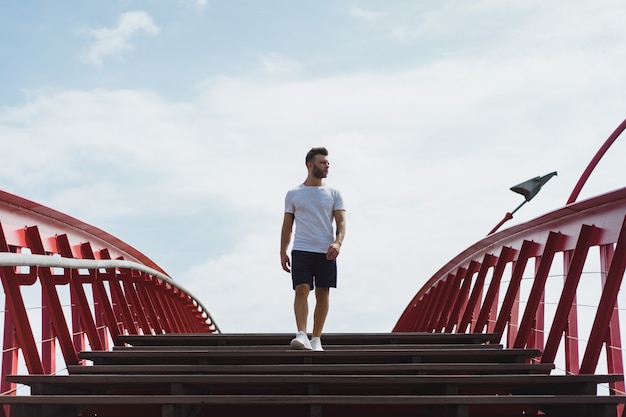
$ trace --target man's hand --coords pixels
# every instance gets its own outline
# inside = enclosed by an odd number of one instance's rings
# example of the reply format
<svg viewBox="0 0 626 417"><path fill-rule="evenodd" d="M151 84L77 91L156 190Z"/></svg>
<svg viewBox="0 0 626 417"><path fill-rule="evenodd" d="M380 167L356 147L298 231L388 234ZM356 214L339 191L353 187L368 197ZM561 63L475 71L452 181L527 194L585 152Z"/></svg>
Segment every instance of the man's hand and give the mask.
<svg viewBox="0 0 626 417"><path fill-rule="evenodd" d="M335 242L330 245L327 251L326 255L326 259L329 260L333 260L337 258L340 252L340 248L341 246L340 244Z"/></svg>
<svg viewBox="0 0 626 417"><path fill-rule="evenodd" d="M281 263L283 270L287 272L291 272L290 267L290 261L289 256L285 253L281 253Z"/></svg>
<svg viewBox="0 0 626 417"><path fill-rule="evenodd" d="M288 247L290 242L292 230L295 218L293 213L284 212L284 218L283 223L281 231L280 254L281 258L281 263L283 270L287 272L291 272L290 267L290 260L287 254Z"/></svg>

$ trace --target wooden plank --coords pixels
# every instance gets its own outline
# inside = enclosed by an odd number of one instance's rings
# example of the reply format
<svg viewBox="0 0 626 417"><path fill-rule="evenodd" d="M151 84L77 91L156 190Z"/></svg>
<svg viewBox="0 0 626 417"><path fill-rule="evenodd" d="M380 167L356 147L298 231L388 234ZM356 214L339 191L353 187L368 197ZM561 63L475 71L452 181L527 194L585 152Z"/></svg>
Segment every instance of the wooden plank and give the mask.
<svg viewBox="0 0 626 417"><path fill-rule="evenodd" d="M596 384L620 381L624 379L622 375L511 375L438 375L279 375L269 374L247 375L209 375L169 374L165 375L139 374L106 374L88 375L7 375L6 379L12 382L27 384L41 382L59 384L86 384L90 383L107 384L139 384L186 383L191 384L198 383L253 384L300 384L305 383L330 384L356 384L360 385L375 384L444 384L455 383L461 385L522 384L539 384L543 385L575 383L592 383Z"/></svg>
<svg viewBox="0 0 626 417"><path fill-rule="evenodd" d="M490 333L436 333L414 332L401 332L397 333L328 333L323 335L323 343L331 345L339 345L402 344L472 344L497 343L501 340L499 335ZM253 333L227 334L221 333L219 334L170 334L148 335L124 335L119 337L118 343L127 343L135 346L146 345L200 345L213 346L220 345L224 346L267 345L288 345L295 334L289 333L280 333L258 334Z"/></svg>
<svg viewBox="0 0 626 417"><path fill-rule="evenodd" d="M368 396L350 395L250 395L244 396L236 395L78 395L14 396L0 395L0 404L52 404L113 405L136 404L228 404L232 405L255 404L259 405L264 404L278 405L295 404L317 404L321 405L340 404L370 405L381 404L390 406L399 405L435 405L468 404L514 405L526 404L537 405L562 404L566 405L587 404L626 404L626 396L599 396L591 395L569 396L541 395L470 395L428 396L396 395L386 396L366 395Z"/></svg>
<svg viewBox="0 0 626 417"><path fill-rule="evenodd" d="M119 394L130 393L197 394L209 391L213 394L259 395L280 392L284 394L307 394L313 388L319 393L360 394L382 394L391 395L410 394L431 395L496 393L502 395L517 394L596 395L598 384L624 380L622 375L493 375L489 376L385 375L190 375L118 375L101 374L93 375L48 376L44 375L7 375L8 381L31 386L32 395L45 395L62 393L73 394Z"/></svg>
<svg viewBox="0 0 626 417"><path fill-rule="evenodd" d="M360 364L305 364L243 365L136 365L132 364L116 365L68 366L69 374L117 373L126 374L130 373L151 374L157 373L166 374L189 373L218 374L232 373L239 374L276 373L282 374L289 373L360 374L443 374L455 375L470 374L505 374L512 373L547 374L554 369L554 364L500 363L449 363L445 364L433 363L403 363L381 364L368 364L364 366Z"/></svg>
<svg viewBox="0 0 626 417"><path fill-rule="evenodd" d="M320 352L287 349L281 350L270 349L266 350L243 351L239 350L158 350L141 350L138 348L130 350L102 351L81 352L79 358L92 361L96 364L201 364L252 363L264 364L275 363L369 363L394 362L510 362L517 363L524 362L540 354L539 349L504 349L500 350L470 349L437 350L425 349L372 349L365 351L348 349L336 350L327 350Z"/></svg>
<svg viewBox="0 0 626 417"><path fill-rule="evenodd" d="M371 344L365 345L332 345L324 343L325 350L359 350L359 351L404 349L407 350L442 350L471 349L496 350L502 350L504 345L498 344L412 344L393 344L375 345ZM123 346L114 346L113 351L126 351L130 350L145 351L153 350L164 351L188 350L221 351L235 350L241 351L292 350L288 345L244 345L240 346L232 345L208 345L181 345L177 346L169 345L143 345L135 346L125 345Z"/></svg>

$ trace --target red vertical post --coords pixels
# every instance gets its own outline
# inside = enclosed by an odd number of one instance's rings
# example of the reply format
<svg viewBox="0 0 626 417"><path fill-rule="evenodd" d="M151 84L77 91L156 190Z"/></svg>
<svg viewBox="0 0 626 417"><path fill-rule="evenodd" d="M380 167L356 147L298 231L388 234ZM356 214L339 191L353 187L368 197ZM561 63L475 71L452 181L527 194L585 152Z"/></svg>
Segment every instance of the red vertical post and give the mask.
<svg viewBox="0 0 626 417"><path fill-rule="evenodd" d="M127 270L120 273L120 277L122 278L124 293L128 304L131 309L131 314L135 317L138 324L141 329L143 334L151 334L150 327L143 307L139 299L137 290L135 286L135 280L133 271Z"/></svg>
<svg viewBox="0 0 626 417"><path fill-rule="evenodd" d="M513 347L518 348L523 348L530 344L535 347L537 342L536 337L531 338L531 332L536 329L539 321L542 322L538 325L543 327L543 303L545 286L554 255L559 248L564 238L563 234L550 232L546 242L542 256L537 269L526 307L524 311L516 339Z"/></svg>
<svg viewBox="0 0 626 417"><path fill-rule="evenodd" d="M448 321L446 325L446 331L450 333L456 325L458 333L458 325L466 307L471 288L472 280L475 273L480 270L481 263L475 261L471 261L464 276L461 287Z"/></svg>
<svg viewBox="0 0 626 417"><path fill-rule="evenodd" d="M158 313L159 319L165 333L173 333L171 324L169 321L169 316L166 311L166 306L164 302L163 292L166 284L160 281L156 281L152 283L150 295L152 301Z"/></svg>
<svg viewBox="0 0 626 417"><path fill-rule="evenodd" d="M151 326L152 331L156 334L161 334L163 330L159 321L158 314L148 293L147 284L150 280L155 279L146 274L142 274L135 278L135 285L142 305L147 318Z"/></svg>
<svg viewBox="0 0 626 417"><path fill-rule="evenodd" d="M472 331L474 333L479 333L484 331L486 326L489 331L489 318L494 316L497 308L497 299L501 281L503 275L507 264L511 262L515 254L515 250L508 247L503 247L499 256L498 256L493 275L489 286L484 298L481 310L477 318L476 323ZM493 323L490 328L493 328Z"/></svg>
<svg viewBox="0 0 626 417"><path fill-rule="evenodd" d="M18 344L15 335L15 327L9 310L5 310L4 315L3 346L1 371L3 376L11 374L16 374L18 370ZM15 395L16 385L15 383L9 382L3 377L0 382L0 395ZM0 417L5 417L10 415L10 405L5 405L0 408Z"/></svg>
<svg viewBox="0 0 626 417"><path fill-rule="evenodd" d="M594 373L599 359L601 349L604 342L609 323L614 311L619 291L623 278L626 267L626 218L620 232L602 293L590 334L589 338L580 369L580 374L590 374Z"/></svg>
<svg viewBox="0 0 626 417"><path fill-rule="evenodd" d="M486 276L488 271L495 263L497 259L494 255L486 254L484 255L482 264L468 302L466 306L465 311L458 328L457 333L465 332L472 322L476 320L475 312L480 306L480 301Z"/></svg>
<svg viewBox="0 0 626 417"><path fill-rule="evenodd" d="M529 348L543 349L544 343L545 317L545 281L540 293L539 298L539 302L534 315L526 347ZM541 256L537 258L538 264L536 267L535 276L537 276L537 271L541 265L541 261L542 257ZM530 362L539 362L534 357ZM552 258L550 262L554 262Z"/></svg>
<svg viewBox="0 0 626 417"><path fill-rule="evenodd" d="M70 288L73 304L73 326L78 326L78 321L80 324L80 328L84 330L90 345L93 350L102 350L104 347L101 339L98 333L95 321L86 296L82 280L78 270L73 269L69 271L70 275ZM73 258L70 243L66 234L56 236L57 247L62 257L67 258ZM84 337L79 338L75 337L74 342L77 350L84 350Z"/></svg>
<svg viewBox="0 0 626 417"><path fill-rule="evenodd" d="M53 307L51 307L46 296L46 292L42 291L41 298L41 335L42 339L41 346L41 352L42 364L44 368L44 372L47 374L53 374L56 370L56 341L53 324L50 312Z"/></svg>
<svg viewBox="0 0 626 417"><path fill-rule="evenodd" d="M128 301L126 295L122 290L120 282L125 278L121 273L117 273L115 269L107 270L105 277L108 277L109 289L113 305L117 316L121 316L123 328L131 334L138 334L138 331L130 310ZM111 259L110 255L107 249L99 250L99 258L107 260Z"/></svg>
<svg viewBox="0 0 626 417"><path fill-rule="evenodd" d="M102 313L103 322L112 338L115 341L119 335L120 331L112 306L105 288L102 275L107 275L107 273L96 270L90 270L89 273L92 278L92 283L94 295L94 299L97 303ZM80 247L81 255L83 259L95 259L90 243L83 243ZM102 340L107 340L106 329L103 328ZM95 312L99 312L97 308Z"/></svg>
<svg viewBox="0 0 626 417"><path fill-rule="evenodd" d="M12 319L10 310L5 310L4 315L3 344L2 359L2 375L17 374L18 364L18 344L15 335L15 327ZM3 377L0 381L0 395L4 395L8 393L14 394L16 384L9 382Z"/></svg>
<svg viewBox="0 0 626 417"><path fill-rule="evenodd" d="M66 364L70 365L79 364L79 359L71 338L64 313L56 289L56 284L49 268L41 267L38 270L43 295L47 303L51 321L63 355ZM45 255L45 252L38 229L35 225L26 229L26 240L34 254Z"/></svg>
<svg viewBox="0 0 626 417"><path fill-rule="evenodd" d="M132 317L126 297L120 285L119 275L114 273L109 277L113 277L108 279L110 292L114 305L117 305L117 309L122 320L122 327L130 334L138 334L138 330Z"/></svg>
<svg viewBox="0 0 626 417"><path fill-rule="evenodd" d="M427 327L428 331L433 331L434 327L435 327L443 306L443 293L444 295L446 285L445 280L440 280L437 284L433 290L433 303L431 307L428 312L428 316Z"/></svg>
<svg viewBox="0 0 626 417"><path fill-rule="evenodd" d="M607 362L607 369L609 374L624 374L624 368L622 352L622 347L620 325L618 299L615 304L605 339ZM602 287L606 286L606 279L614 254L614 248L612 244L600 245L600 261L602 280ZM611 393L617 393L622 396L626 391L624 380L610 383ZM619 404L618 415L622 415L624 408L624 404Z"/></svg>
<svg viewBox="0 0 626 417"><path fill-rule="evenodd" d="M170 284L166 283L162 288L163 292L159 295L163 303L165 313L172 333L181 333L181 329L175 311L173 296L175 295L176 291Z"/></svg>
<svg viewBox="0 0 626 417"><path fill-rule="evenodd" d="M412 331L429 331L427 327L429 316L428 312L430 311L432 306L435 301L435 289L431 287L430 291L426 292L423 297L419 302L414 311L416 316L417 316L413 322Z"/></svg>
<svg viewBox="0 0 626 417"><path fill-rule="evenodd" d="M514 343L518 333L520 321L519 313L520 311L520 292L518 291L515 295L510 313L509 326L508 324L507 332L506 347L509 348L514 346Z"/></svg>
<svg viewBox="0 0 626 417"><path fill-rule="evenodd" d="M558 348L564 332L567 326L567 319L572 308L580 279L590 246L594 244L599 234L599 230L592 226L583 225L578 237L577 242L559 301L554 316L549 334L544 349L541 362L550 363L554 362ZM575 354L570 351L566 351L566 356Z"/></svg>
<svg viewBox="0 0 626 417"><path fill-rule="evenodd" d="M453 274L448 274L443 285L442 291L439 297L438 308L438 312L435 317L432 326L434 332L440 332L443 326L441 322L445 322L450 312L448 303L450 302L451 294L456 291L453 289L455 281L456 283L456 278Z"/></svg>
<svg viewBox="0 0 626 417"><path fill-rule="evenodd" d="M496 324L494 328L494 332L502 336L504 332L507 322L514 326L509 325L509 337L517 333L512 327L518 325L518 310L514 308L517 299L518 301L521 283L525 269L532 252L539 246L536 243L525 240L522 244L514 264L509 284L503 300L499 315L496 320ZM506 346L512 346L512 340L508 340Z"/></svg>
<svg viewBox="0 0 626 417"><path fill-rule="evenodd" d="M13 267L0 267L0 277L6 298L5 308L11 315L15 328L18 343L23 352L24 357L28 371L32 374L44 374L43 368L26 309L24 303L16 274ZM0 225L0 252L9 252L9 248L1 224Z"/></svg>
<svg viewBox="0 0 626 417"><path fill-rule="evenodd" d="M445 308L446 314L443 314L440 318L438 325L437 324L438 331L446 331L447 325L452 318L452 315L454 311L454 307L459 296L463 279L466 275L468 269L460 267L458 268L451 281L451 288L447 302Z"/></svg>
<svg viewBox="0 0 626 417"><path fill-rule="evenodd" d="M574 296L572 303L572 307L569 312L566 324L564 341L565 355L565 365L566 373L578 374L580 365L579 356L578 318L578 306L576 293ZM573 252L571 251L567 251L563 253L564 270L566 275L568 275L572 264ZM564 287L566 284L564 281Z"/></svg>

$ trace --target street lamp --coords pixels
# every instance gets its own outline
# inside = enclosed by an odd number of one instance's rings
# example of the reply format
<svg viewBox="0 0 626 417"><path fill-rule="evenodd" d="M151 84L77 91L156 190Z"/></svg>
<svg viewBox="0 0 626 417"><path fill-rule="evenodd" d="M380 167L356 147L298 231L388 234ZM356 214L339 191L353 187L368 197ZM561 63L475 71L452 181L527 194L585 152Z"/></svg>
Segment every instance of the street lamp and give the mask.
<svg viewBox="0 0 626 417"><path fill-rule="evenodd" d="M528 180L510 188L511 190L524 196L525 200L511 212L507 212L504 217L488 234L489 235L494 233L507 221L513 218L513 214L519 210L522 206L533 198L540 190L543 185L551 178L557 175L556 171L540 177L538 176Z"/></svg>

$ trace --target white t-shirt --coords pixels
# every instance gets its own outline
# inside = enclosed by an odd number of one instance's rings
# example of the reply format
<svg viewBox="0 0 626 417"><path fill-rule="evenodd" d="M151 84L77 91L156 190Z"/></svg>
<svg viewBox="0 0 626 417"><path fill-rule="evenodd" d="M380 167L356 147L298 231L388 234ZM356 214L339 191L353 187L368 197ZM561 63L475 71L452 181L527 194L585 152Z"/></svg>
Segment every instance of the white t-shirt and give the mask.
<svg viewBox="0 0 626 417"><path fill-rule="evenodd" d="M307 186L302 184L288 191L285 200L285 212L294 214L296 230L292 249L297 250L320 253L326 253L330 245L334 242L335 236L333 229L334 210L345 210L343 199L339 191L326 185L318 186Z"/></svg>

